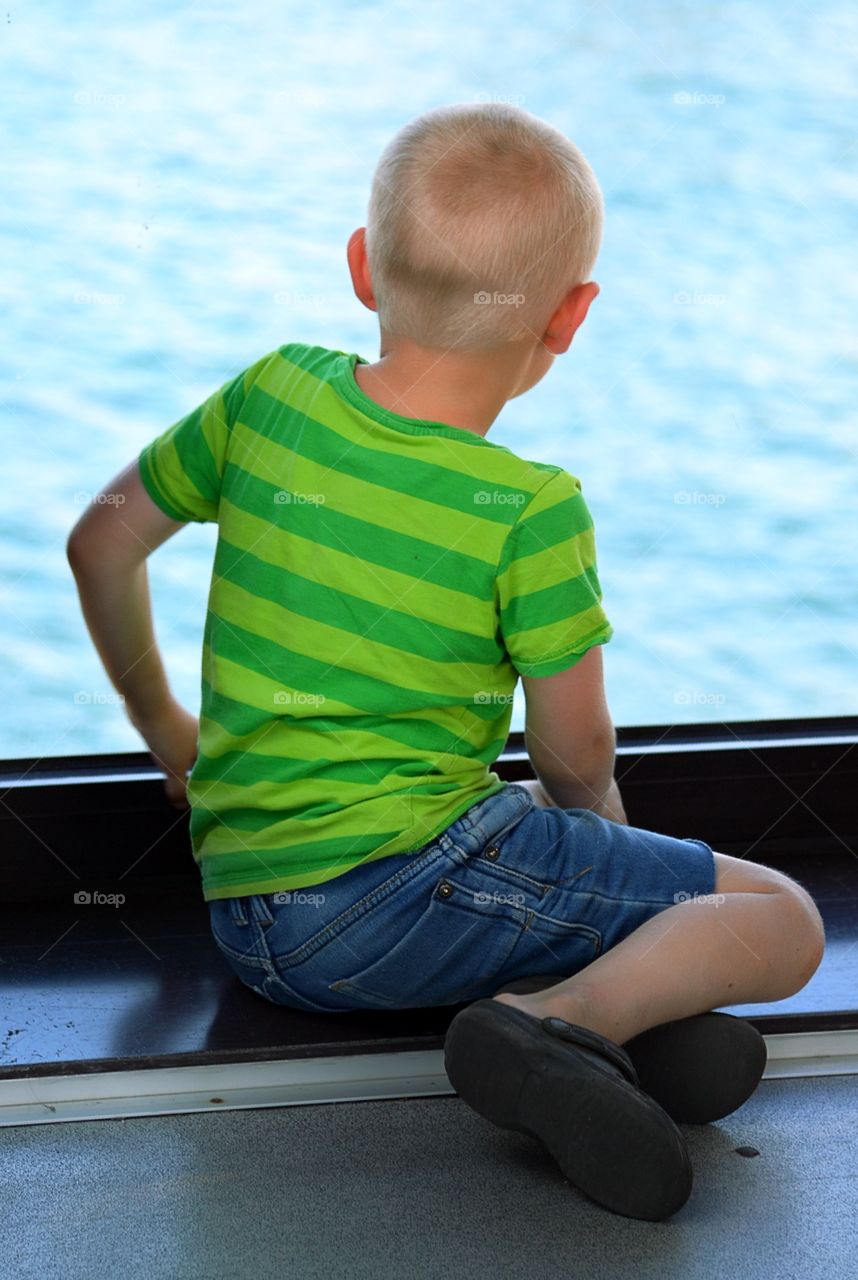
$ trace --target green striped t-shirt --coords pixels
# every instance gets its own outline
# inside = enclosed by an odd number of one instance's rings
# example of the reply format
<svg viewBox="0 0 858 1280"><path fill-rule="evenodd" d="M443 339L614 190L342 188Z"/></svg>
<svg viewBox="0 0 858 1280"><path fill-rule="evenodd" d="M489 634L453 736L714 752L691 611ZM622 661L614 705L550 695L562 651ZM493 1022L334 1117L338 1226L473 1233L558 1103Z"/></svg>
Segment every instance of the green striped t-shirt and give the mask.
<svg viewBox="0 0 858 1280"><path fill-rule="evenodd" d="M399 416L368 399L353 378L359 355L291 343L259 359L144 448L139 459L142 481L155 504L176 521L217 521L218 534L203 645L199 753L188 784L193 849L207 900L312 886L343 874L364 860L420 849L472 805L505 785L490 768L506 744L518 674L544 676L566 669L613 634L601 604L592 521L577 479L556 465L527 461L467 429Z"/></svg>

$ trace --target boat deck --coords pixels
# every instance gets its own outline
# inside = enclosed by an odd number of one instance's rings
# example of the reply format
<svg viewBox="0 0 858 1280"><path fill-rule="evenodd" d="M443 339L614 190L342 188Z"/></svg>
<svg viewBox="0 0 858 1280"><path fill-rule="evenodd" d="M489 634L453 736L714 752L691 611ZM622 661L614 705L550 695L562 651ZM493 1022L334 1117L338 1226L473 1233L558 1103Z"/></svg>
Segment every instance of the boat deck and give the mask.
<svg viewBox="0 0 858 1280"><path fill-rule="evenodd" d="M822 723L815 737L733 744L734 735L702 747L663 743L661 730L646 750L629 743L624 758L633 823L679 835L701 830L715 847L779 867L805 885L820 906L828 933L825 959L809 985L787 1001L729 1009L751 1019L768 1039L767 1077L743 1109L715 1125L685 1128L695 1173L695 1192L667 1223L651 1224L614 1216L577 1193L538 1143L484 1122L453 1094L443 1070L443 1036L459 1007L319 1016L275 1007L241 986L212 941L185 830L163 803L159 780L138 760L11 767L0 820L0 961L4 991L0 1017L0 1150L5 1212L0 1217L0 1277L183 1277L416 1277L604 1275L612 1280L693 1280L733 1274L740 1280L829 1280L856 1275L858 1049L858 842L852 798L858 778L854 724L838 734ZM126 894L121 910L104 904L78 909L71 898L81 888ZM503 769L512 781L526 766L513 754Z"/></svg>
<svg viewBox="0 0 858 1280"><path fill-rule="evenodd" d="M535 1141L495 1129L454 1097L46 1125L0 1130L4 1204L0 1275L43 1280L81 1280L118 1274L150 1280L221 1280L225 1277L379 1280L406 1276L429 1280L489 1275L526 1280L603 1276L615 1280L707 1280L727 1275L746 1280L854 1280L858 1193L858 1090L853 1076L765 1080L743 1109L715 1125L685 1128L696 1179L687 1205L666 1223L647 1223L612 1215L578 1194ZM737 1153L751 1146L759 1156Z"/></svg>

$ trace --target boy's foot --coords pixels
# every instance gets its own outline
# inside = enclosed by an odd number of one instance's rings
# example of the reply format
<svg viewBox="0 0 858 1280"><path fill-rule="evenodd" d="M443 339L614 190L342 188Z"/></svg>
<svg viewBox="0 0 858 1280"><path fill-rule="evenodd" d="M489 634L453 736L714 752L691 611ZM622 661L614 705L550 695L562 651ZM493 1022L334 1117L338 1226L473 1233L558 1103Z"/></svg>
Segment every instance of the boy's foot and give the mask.
<svg viewBox="0 0 858 1280"><path fill-rule="evenodd" d="M445 1041L445 1067L451 1083L463 1100L485 1118L502 1127L538 1138L555 1159L566 1177L588 1197L617 1214L659 1222L676 1212L688 1200L692 1187L692 1170L682 1133L655 1100L639 1088L635 1071L625 1051L599 1034L553 1017L541 1019L494 999L480 999L452 1019Z"/></svg>
<svg viewBox="0 0 858 1280"><path fill-rule="evenodd" d="M655 1099L675 1122L704 1124L726 1117L744 1104L757 1088L766 1065L767 1053L764 1037L747 1020L724 1013L709 1012L662 1024L640 1034L622 1046L634 1066L641 1088ZM529 994L557 984L561 979L555 976L534 976L519 979L507 984L496 993Z"/></svg>

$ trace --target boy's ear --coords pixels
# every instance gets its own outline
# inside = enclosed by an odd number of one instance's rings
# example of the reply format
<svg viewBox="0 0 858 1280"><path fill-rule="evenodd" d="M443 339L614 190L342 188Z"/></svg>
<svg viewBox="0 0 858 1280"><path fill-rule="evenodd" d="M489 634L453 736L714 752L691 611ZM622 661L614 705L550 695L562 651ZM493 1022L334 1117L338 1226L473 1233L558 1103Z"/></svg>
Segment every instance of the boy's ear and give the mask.
<svg viewBox="0 0 858 1280"><path fill-rule="evenodd" d="M376 312L377 308L373 293L365 244L365 234L366 228L362 227L354 231L349 239L347 247L347 258L354 290L357 297L368 309Z"/></svg>
<svg viewBox="0 0 858 1280"><path fill-rule="evenodd" d="M576 332L585 319L591 304L600 292L599 285L594 282L588 282L574 287L567 295L552 317L542 339L543 345L553 354L561 354L567 351Z"/></svg>

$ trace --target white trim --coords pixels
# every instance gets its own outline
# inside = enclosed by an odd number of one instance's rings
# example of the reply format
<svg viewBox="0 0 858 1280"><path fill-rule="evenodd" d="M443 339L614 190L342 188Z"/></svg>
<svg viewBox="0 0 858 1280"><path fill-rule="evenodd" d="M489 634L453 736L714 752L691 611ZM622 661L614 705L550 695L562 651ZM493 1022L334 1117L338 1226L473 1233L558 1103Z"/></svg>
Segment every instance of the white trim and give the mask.
<svg viewBox="0 0 858 1280"><path fill-rule="evenodd" d="M436 1095L453 1093L443 1067L443 1051L435 1050L242 1063L146 1069L0 1080L0 1127L69 1121L297 1105Z"/></svg>
<svg viewBox="0 0 858 1280"><path fill-rule="evenodd" d="M454 1093L444 1070L442 1050L414 1051L258 1062L147 1069L0 1080L0 1127L257 1108L449 1095ZM858 1030L780 1034L766 1036L768 1058L764 1079L858 1074Z"/></svg>
<svg viewBox="0 0 858 1280"><path fill-rule="evenodd" d="M769 1079L850 1074L858 1074L858 1030L772 1034L765 1036L768 1058L764 1079Z"/></svg>
<svg viewBox="0 0 858 1280"><path fill-rule="evenodd" d="M664 740L651 744L616 744L616 755L678 754L737 749L760 750L774 747L781 748L832 745L851 745L858 742L858 737L853 733L797 738L780 738L776 737L755 739L736 737L709 740L699 739L686 741ZM504 752L503 761L529 761L529 755L525 750Z"/></svg>
<svg viewBox="0 0 858 1280"><path fill-rule="evenodd" d="M747 739L739 737L707 741L697 740L689 742L663 741L650 745L637 746L627 745L618 745L616 749L617 754L649 754L699 752L715 750L760 750L774 747L784 749L794 747L855 744L858 738L853 734L799 738L774 738Z"/></svg>
<svg viewBox="0 0 858 1280"><path fill-rule="evenodd" d="M77 786L83 784L112 784L126 782L147 782L156 781L165 777L163 771L134 771L105 774L100 772L84 772L76 774L57 773L33 776L0 778L0 785L4 790L54 786Z"/></svg>

